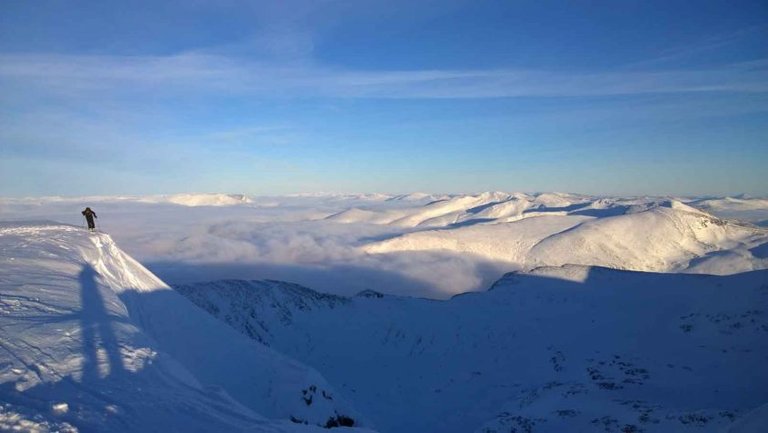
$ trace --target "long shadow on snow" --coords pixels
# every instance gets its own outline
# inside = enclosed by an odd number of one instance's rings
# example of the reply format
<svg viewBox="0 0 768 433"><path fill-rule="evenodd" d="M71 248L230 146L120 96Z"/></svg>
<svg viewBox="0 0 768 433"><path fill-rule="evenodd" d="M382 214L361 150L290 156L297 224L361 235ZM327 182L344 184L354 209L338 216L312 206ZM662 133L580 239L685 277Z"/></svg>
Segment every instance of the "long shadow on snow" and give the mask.
<svg viewBox="0 0 768 433"><path fill-rule="evenodd" d="M82 358L79 370L75 368L72 374L52 380L46 361L56 365L64 360L57 356L48 354L47 347L31 348L43 355L43 361L35 362L23 356L15 359L24 363L24 368L40 377L47 377L47 381L25 389L24 381L14 382L10 381L0 384L0 402L10 404L6 411L17 411L28 419L68 422L82 433L115 432L206 432L220 430L243 432L268 431L272 429L257 429L265 424L262 419L250 418L247 410L219 391L210 391L213 397L197 392L182 383L182 389L175 389L164 373L159 373L156 369L137 367L127 370L115 326L129 326L124 319L109 312L105 295L97 282L98 273L90 264L85 264L78 275L80 290L80 310L71 313L24 316L18 318L30 327L79 322ZM128 289L118 296L126 305L142 303L170 305L180 296L173 291L143 292ZM134 347L154 347L155 343L143 337L133 337L133 332L124 335ZM67 409L54 415L53 405L67 403ZM195 396L195 400L177 401L178 393ZM214 415L208 414L212 408L216 410Z"/></svg>
<svg viewBox="0 0 768 433"><path fill-rule="evenodd" d="M626 214L626 213L630 206L616 206L611 208L601 209L588 209L575 211L568 214L572 215L587 216L599 218L618 216Z"/></svg>
<svg viewBox="0 0 768 433"><path fill-rule="evenodd" d="M99 416L109 416L107 407L117 402L111 395L116 389L130 388L135 375L126 370L123 362L119 344L114 331L113 324L124 320L107 312L103 296L96 282L97 272L87 263L78 274L78 281L80 285L80 311L63 315L46 315L25 317L19 320L31 322L32 326L78 321L80 325L82 356L81 370L74 375L63 377L57 382L50 382L38 385L22 392L18 391L15 383L8 382L0 386L0 399L25 408L35 410L40 414L51 413L53 403L69 403L69 412L58 415L57 420L69 422L77 426L82 433L99 430L87 421L83 424L81 417L87 418L95 414L76 413L80 405L98 406L105 409ZM25 365L27 369L35 372L39 376L45 375L45 368L32 363ZM111 426L130 429L130 425L119 422Z"/></svg>
<svg viewBox="0 0 768 433"><path fill-rule="evenodd" d="M552 212L569 212L574 211L588 206L590 205L589 201L584 203L579 203L573 204L566 206L555 207L541 206L527 209L522 213L543 212L541 213Z"/></svg>
<svg viewBox="0 0 768 433"><path fill-rule="evenodd" d="M126 372L123 364L119 346L112 325L113 316L109 315L104 305L104 301L95 280L97 273L90 265L85 264L78 277L81 288L81 309L80 318L82 334L84 360L83 365L82 382L99 381L100 370L99 365L99 352L102 351L105 355L106 361L101 368L107 375L123 376Z"/></svg>

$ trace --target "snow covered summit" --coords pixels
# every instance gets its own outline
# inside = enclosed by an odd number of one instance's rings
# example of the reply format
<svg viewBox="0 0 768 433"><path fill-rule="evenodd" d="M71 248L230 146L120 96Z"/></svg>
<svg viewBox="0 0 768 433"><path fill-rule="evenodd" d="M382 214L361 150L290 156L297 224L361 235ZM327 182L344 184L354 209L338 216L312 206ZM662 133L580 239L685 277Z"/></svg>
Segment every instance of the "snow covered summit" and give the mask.
<svg viewBox="0 0 768 433"><path fill-rule="evenodd" d="M359 425L362 419L316 371L246 338L190 303L117 247L108 235L88 232L80 228L49 222L7 223L0 225L0 408L0 430L147 432L175 431L282 432L322 431L311 426Z"/></svg>

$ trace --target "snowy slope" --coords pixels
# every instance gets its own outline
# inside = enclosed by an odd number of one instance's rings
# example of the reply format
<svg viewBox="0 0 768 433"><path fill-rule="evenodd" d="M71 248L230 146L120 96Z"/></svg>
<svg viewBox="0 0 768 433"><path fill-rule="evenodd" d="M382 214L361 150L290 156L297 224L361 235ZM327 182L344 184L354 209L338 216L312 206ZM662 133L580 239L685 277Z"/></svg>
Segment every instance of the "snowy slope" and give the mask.
<svg viewBox="0 0 768 433"><path fill-rule="evenodd" d="M443 227L459 221L464 214L480 207L505 202L518 198L514 195L501 192L487 192L476 195L463 195L441 198L421 206L391 209L387 208L366 209L354 208L348 209L328 217L327 220L344 223L358 223L387 224L405 228L422 227Z"/></svg>
<svg viewBox="0 0 768 433"><path fill-rule="evenodd" d="M291 423L288 419L321 425L348 417L360 424L361 418L316 371L248 339L194 306L123 252L105 234L91 233L76 227L47 222L0 224L0 402L0 428L37 424L54 429L68 424L79 431L306 431L298 424Z"/></svg>
<svg viewBox="0 0 768 433"><path fill-rule="evenodd" d="M366 208L351 208L330 216L328 220L345 223L357 223L386 224L406 228L429 228L468 225L479 223L508 221L534 215L540 212L565 214L569 211L590 208L595 198L573 194L551 193L531 195L522 193L486 192L478 194L467 194L443 197L423 205L393 209L370 206Z"/></svg>
<svg viewBox="0 0 768 433"><path fill-rule="evenodd" d="M708 212L719 217L735 219L753 223L762 226L768 226L768 199L750 198L723 197L725 198L695 200L690 203L691 205Z"/></svg>
<svg viewBox="0 0 768 433"><path fill-rule="evenodd" d="M350 298L321 294L299 286L273 281L226 281L177 287L192 301L250 337L318 368L361 408L383 432L553 432L575 431L638 432L718 432L743 419L746 414L768 401L768 271L722 276L644 273L579 266L563 266L507 275L486 292L460 295L446 301L393 297L369 292Z"/></svg>
<svg viewBox="0 0 768 433"><path fill-rule="evenodd" d="M733 425L727 430L727 433L758 433L763 432L768 424L768 404L766 404L749 413Z"/></svg>
<svg viewBox="0 0 768 433"><path fill-rule="evenodd" d="M665 201L658 203L619 205L594 202L567 212L525 212L524 217L444 229L418 231L366 245L365 251L376 254L410 251L444 250L478 255L487 259L505 261L526 269L542 266L558 266L566 264L596 265L622 269L668 272L681 271L690 267L695 272L725 274L768 268L767 257L753 254L753 249L768 243L768 230L721 220L677 201ZM724 251L736 254L735 258L727 261ZM608 215L599 218L600 208Z"/></svg>

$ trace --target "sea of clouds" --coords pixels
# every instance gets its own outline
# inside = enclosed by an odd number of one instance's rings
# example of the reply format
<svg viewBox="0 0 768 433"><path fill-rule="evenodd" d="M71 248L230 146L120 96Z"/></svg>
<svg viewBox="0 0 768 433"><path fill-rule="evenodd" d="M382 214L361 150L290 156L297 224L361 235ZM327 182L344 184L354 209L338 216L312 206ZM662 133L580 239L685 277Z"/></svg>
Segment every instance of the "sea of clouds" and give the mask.
<svg viewBox="0 0 768 433"><path fill-rule="evenodd" d="M111 235L121 247L169 284L226 279L272 279L294 282L325 292L350 296L368 289L390 294L438 298L446 298L458 293L486 289L505 272L515 270L513 265L493 262L470 255L445 252L407 252L384 254L367 254L362 247L367 243L398 235L409 229L390 226L361 223L344 224L324 220L328 216L353 207L389 209L401 206L414 206L420 203L387 201L377 196L299 196L256 198L238 205L216 206L184 206L172 198L100 197L68 198L3 199L0 203L0 220L48 220L84 226L80 211L86 206L92 207L98 216L98 229ZM431 197L425 197L420 200L426 203Z"/></svg>
<svg viewBox="0 0 768 433"><path fill-rule="evenodd" d="M327 218L351 209L362 209L362 215L401 214L421 210L423 205L451 197L425 194L394 196L373 194L363 195L305 195L274 197L251 197L221 194L180 194L171 196L0 198L0 220L53 221L85 227L81 212L87 205L97 212L97 229L111 235L120 246L170 285L225 279L270 279L293 282L324 292L349 296L364 290L373 290L389 294L444 299L463 292L485 290L506 272L519 270L521 265L510 262L496 262L468 252L453 252L446 249L426 249L419 251L366 252L366 245L418 230L450 228L400 224L373 224L378 219L349 219ZM737 219L756 226L766 226L768 215L768 199L724 198L720 199L691 199L695 206L719 216ZM590 197L546 194L535 198L539 204L552 200L556 209L564 199L580 201L595 199ZM476 206L479 200L497 200L496 193L485 193L471 197L454 197L457 200L471 199L466 206ZM763 261L764 246L747 253Z"/></svg>

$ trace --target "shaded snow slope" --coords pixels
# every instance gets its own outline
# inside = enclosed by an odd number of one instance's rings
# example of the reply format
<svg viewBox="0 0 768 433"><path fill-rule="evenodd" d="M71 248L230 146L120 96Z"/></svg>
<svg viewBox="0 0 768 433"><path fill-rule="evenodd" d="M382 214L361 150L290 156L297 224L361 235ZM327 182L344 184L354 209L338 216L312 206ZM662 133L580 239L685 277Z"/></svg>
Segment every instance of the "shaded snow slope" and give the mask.
<svg viewBox="0 0 768 433"><path fill-rule="evenodd" d="M725 274L768 268L768 258L753 253L753 249L768 242L768 230L722 220L677 201L623 205L603 202L589 202L588 208L579 205L578 210L524 213L525 217L443 229L419 231L368 244L364 249L370 253L390 253L404 251L444 250L478 255L490 260L506 261L527 269L542 266L558 266L566 264L596 265L622 269L665 272L680 271L690 268L691 272ZM596 217L601 211L597 208L603 208L606 216ZM723 252L729 252L735 255L727 258Z"/></svg>
<svg viewBox="0 0 768 433"><path fill-rule="evenodd" d="M0 225L0 402L0 426L17 426L28 423L61 427L63 422L80 431L306 431L288 419L323 425L342 416L361 421L357 415L316 371L246 338L200 310L120 250L108 235L88 232L76 227L43 222Z"/></svg>
<svg viewBox="0 0 768 433"><path fill-rule="evenodd" d="M763 433L768 425L768 404L766 404L749 413L727 430L727 433Z"/></svg>
<svg viewBox="0 0 768 433"><path fill-rule="evenodd" d="M565 431L636 432L718 432L728 427L768 400L768 270L728 276L643 273L572 265L508 274L486 292L466 294L442 301L388 296L369 291L350 298L322 294L293 284L270 281L226 281L177 287L189 299L246 335L318 368L347 395L385 432L561 432Z"/></svg>

